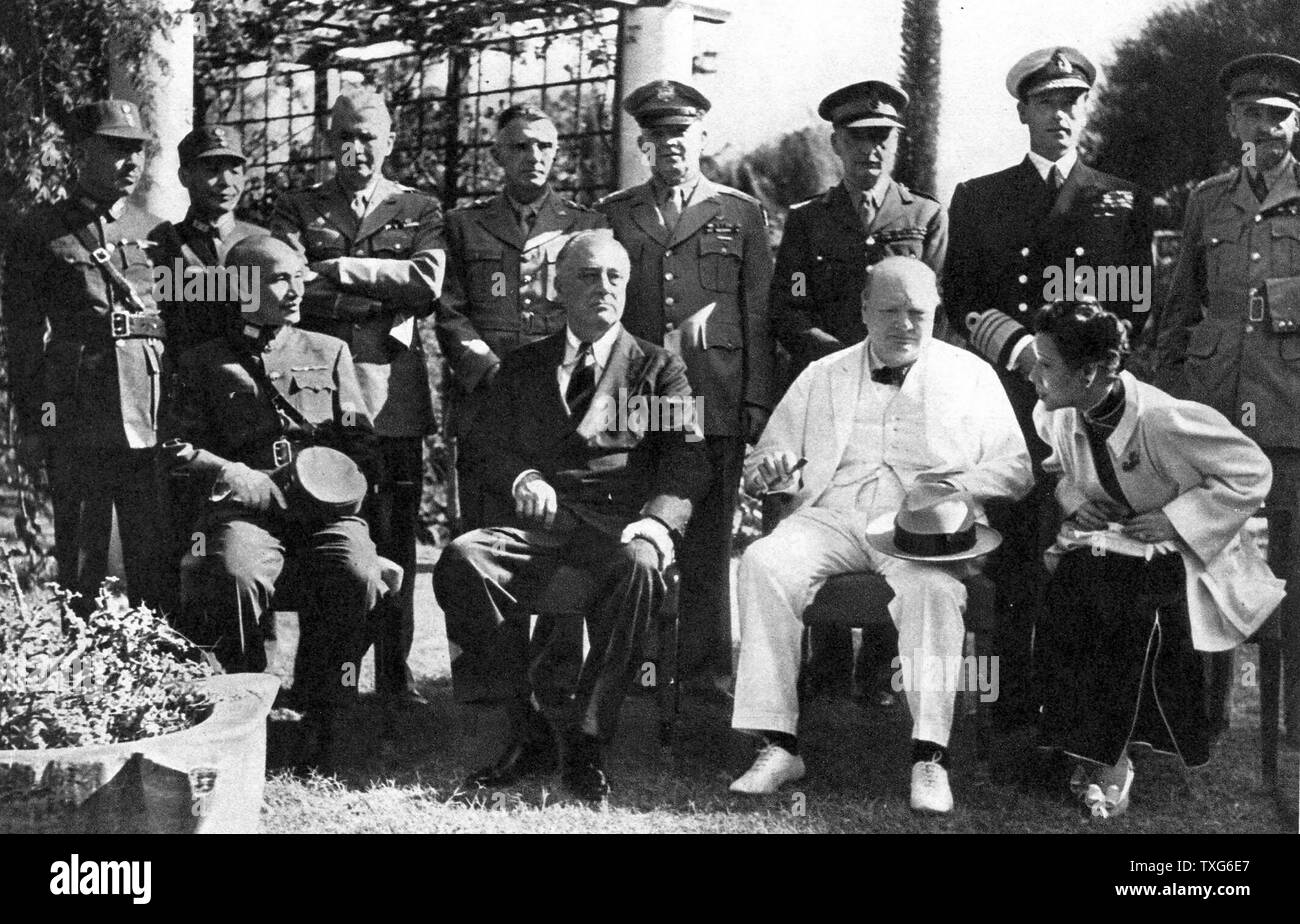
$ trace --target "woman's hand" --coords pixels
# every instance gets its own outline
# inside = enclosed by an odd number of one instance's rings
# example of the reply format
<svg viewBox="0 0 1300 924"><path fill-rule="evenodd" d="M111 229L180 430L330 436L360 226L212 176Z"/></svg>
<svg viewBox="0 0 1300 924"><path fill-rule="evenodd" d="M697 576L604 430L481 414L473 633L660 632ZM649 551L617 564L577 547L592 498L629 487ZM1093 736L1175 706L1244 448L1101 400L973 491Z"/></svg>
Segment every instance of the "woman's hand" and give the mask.
<svg viewBox="0 0 1300 924"><path fill-rule="evenodd" d="M1154 510L1149 512L1132 517L1123 524L1123 533L1135 539L1149 543L1157 543L1177 539L1178 535L1172 523L1162 510Z"/></svg>
<svg viewBox="0 0 1300 924"><path fill-rule="evenodd" d="M1088 500L1071 515L1070 519L1074 520L1082 529L1091 531L1107 529L1110 522L1119 520L1124 512L1118 505L1111 502Z"/></svg>

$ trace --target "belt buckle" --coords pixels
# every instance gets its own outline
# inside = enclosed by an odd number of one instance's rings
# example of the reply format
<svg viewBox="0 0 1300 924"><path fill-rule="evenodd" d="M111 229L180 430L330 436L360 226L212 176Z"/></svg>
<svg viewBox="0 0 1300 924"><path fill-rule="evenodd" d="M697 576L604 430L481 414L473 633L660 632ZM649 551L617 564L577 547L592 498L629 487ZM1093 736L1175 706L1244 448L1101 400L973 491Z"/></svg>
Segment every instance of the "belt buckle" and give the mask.
<svg viewBox="0 0 1300 924"><path fill-rule="evenodd" d="M130 317L128 313L120 311L112 311L110 315L111 335L116 338L124 338L130 336Z"/></svg>
<svg viewBox="0 0 1300 924"><path fill-rule="evenodd" d="M1255 322L1263 322L1265 313L1265 299L1258 289L1252 289L1250 295L1249 303L1248 320Z"/></svg>
<svg viewBox="0 0 1300 924"><path fill-rule="evenodd" d="M101 246L94 249L90 252L90 256L95 263L102 265L108 263L111 258L111 252L105 247Z"/></svg>
<svg viewBox="0 0 1300 924"><path fill-rule="evenodd" d="M281 468L289 464L292 460L292 446L286 438L282 437L274 441L272 446L273 464L275 468Z"/></svg>

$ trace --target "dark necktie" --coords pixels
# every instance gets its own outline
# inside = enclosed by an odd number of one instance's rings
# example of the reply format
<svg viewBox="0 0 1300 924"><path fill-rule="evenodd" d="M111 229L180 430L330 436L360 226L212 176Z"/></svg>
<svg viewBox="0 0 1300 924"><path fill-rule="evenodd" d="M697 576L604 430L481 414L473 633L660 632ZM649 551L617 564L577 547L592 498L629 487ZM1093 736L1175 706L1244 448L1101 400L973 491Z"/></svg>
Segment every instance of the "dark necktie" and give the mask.
<svg viewBox="0 0 1300 924"><path fill-rule="evenodd" d="M1258 201L1262 203L1266 199L1268 192L1267 185L1261 173L1248 173L1249 180L1252 190Z"/></svg>
<svg viewBox="0 0 1300 924"><path fill-rule="evenodd" d="M874 382L892 385L901 387L911 366L910 365L895 367L881 367L871 370L871 377Z"/></svg>
<svg viewBox="0 0 1300 924"><path fill-rule="evenodd" d="M536 211L530 206L524 206L521 210L519 216L520 230L526 242L529 238L536 219Z"/></svg>
<svg viewBox="0 0 1300 924"><path fill-rule="evenodd" d="M571 418L580 419L585 415L595 391L595 367L591 344L583 342L580 347L576 357L574 369L565 391L565 399Z"/></svg>

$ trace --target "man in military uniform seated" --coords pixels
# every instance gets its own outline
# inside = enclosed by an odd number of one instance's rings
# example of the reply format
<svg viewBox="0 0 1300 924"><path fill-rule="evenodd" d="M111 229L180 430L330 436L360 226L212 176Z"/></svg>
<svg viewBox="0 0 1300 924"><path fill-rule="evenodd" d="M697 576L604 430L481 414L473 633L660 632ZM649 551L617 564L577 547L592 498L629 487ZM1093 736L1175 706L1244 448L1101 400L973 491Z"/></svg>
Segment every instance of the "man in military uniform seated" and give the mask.
<svg viewBox="0 0 1300 924"><path fill-rule="evenodd" d="M550 726L529 702L533 692L512 624L526 619L557 568L564 562L589 570L600 582L599 603L586 615L591 648L582 668L572 709L553 716L562 745L562 783L577 797L597 801L610 792L601 753L613 734L621 704L639 666L647 623L657 614L666 593L663 575L691 513L693 499L704 490L710 475L703 445L682 414L680 428L632 425L633 406L692 401L684 363L666 350L631 335L620 325L630 271L627 253L605 230L577 233L557 257L557 292L566 313L566 329L509 354L466 442L467 463L488 489L513 500L514 516L500 524L463 534L444 550L434 570L434 590L445 613L448 639L459 652L451 663L456 699L510 711L516 739L493 765L471 773L468 784L495 788L555 767L556 741ZM539 702L555 701L538 690Z"/></svg>
<svg viewBox="0 0 1300 924"><path fill-rule="evenodd" d="M241 329L192 349L179 359L174 403L164 422L163 457L170 469L199 480L211 500L195 527L192 553L200 560L193 584L183 591L184 621L201 644L214 644L214 655L228 671L262 671L266 666L260 623L267 613L288 556L296 564L300 639L295 678L299 701L326 730L337 712L354 701L358 668L369 642L366 621L382 592L379 560L365 521L355 514L365 493L364 478L354 496L314 500L285 487L293 460L304 448L325 443L363 460L371 427L347 345L336 338L295 328L304 289L305 263L287 244L265 235L243 239L227 254L227 265L252 268L261 275L257 311L247 312ZM346 486L355 485L359 473L341 473Z"/></svg>
<svg viewBox="0 0 1300 924"><path fill-rule="evenodd" d="M239 133L232 127L209 125L193 129L178 145L179 166L178 175L189 196L191 205L180 223L163 222L150 235L155 246L151 255L155 267L166 272L173 297L159 303L168 328L168 356L174 360L191 348L210 339L225 336L238 317L238 294L227 289L230 297L221 303L183 297L186 280L207 268L221 266L229 249L238 241L253 235L268 233L263 227L236 219L235 214L245 188L245 158Z"/></svg>

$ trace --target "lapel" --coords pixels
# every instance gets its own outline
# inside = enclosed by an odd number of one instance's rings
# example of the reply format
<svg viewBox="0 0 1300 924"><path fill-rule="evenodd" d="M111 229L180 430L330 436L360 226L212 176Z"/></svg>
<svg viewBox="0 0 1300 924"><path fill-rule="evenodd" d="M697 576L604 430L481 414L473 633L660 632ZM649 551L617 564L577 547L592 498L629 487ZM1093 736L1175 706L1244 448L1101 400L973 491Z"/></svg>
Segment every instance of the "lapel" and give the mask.
<svg viewBox="0 0 1300 924"><path fill-rule="evenodd" d="M1232 204L1245 215L1251 215L1259 211L1260 203L1256 198L1246 175L1245 167L1238 167L1237 176L1234 181L1235 185L1231 199Z"/></svg>
<svg viewBox="0 0 1300 924"><path fill-rule="evenodd" d="M901 186L891 179L887 185L870 227L869 233L873 233L895 221L907 217L903 205L911 201L910 194L905 200Z"/></svg>
<svg viewBox="0 0 1300 924"><path fill-rule="evenodd" d="M1259 206L1260 211L1266 211L1300 195L1300 182L1297 178L1297 174L1300 170L1300 166L1292 164L1292 168L1283 174L1284 179L1274 184L1270 187L1265 199Z"/></svg>
<svg viewBox="0 0 1300 924"><path fill-rule="evenodd" d="M568 232L573 222L572 211L554 191L548 189L539 208L532 231L532 235L525 244L525 250L531 250L542 247Z"/></svg>
<svg viewBox="0 0 1300 924"><path fill-rule="evenodd" d="M831 408L834 440L834 450L831 454L833 463L830 469L832 473L837 469L847 447L852 432L855 410L862 385L862 377L868 362L868 339L844 352L832 368L830 376L828 402Z"/></svg>
<svg viewBox="0 0 1300 924"><path fill-rule="evenodd" d="M718 186L701 175L691 200L681 214L668 242L668 247L674 247L695 234L699 229L718 215L722 210L722 197Z"/></svg>
<svg viewBox="0 0 1300 924"><path fill-rule="evenodd" d="M556 371L564 359L566 328L542 341L541 354L531 372L529 389L539 403L534 408L525 409L529 419L542 423L548 433L553 433L559 440L571 434L573 428L567 411L560 396Z"/></svg>
<svg viewBox="0 0 1300 924"><path fill-rule="evenodd" d="M220 262L219 257L213 250L211 241L208 236L197 231L190 216L187 216L178 229L182 245L182 255L187 265L204 266L217 266Z"/></svg>
<svg viewBox="0 0 1300 924"><path fill-rule="evenodd" d="M384 227L400 211L402 191L395 183L382 176L377 185L372 202L357 231L355 242L365 239Z"/></svg>
<svg viewBox="0 0 1300 924"><path fill-rule="evenodd" d="M638 364L644 353L626 329L621 329L611 349L608 362L596 384L594 395L586 413L576 429L578 436L587 442L608 430L610 410L618 407L619 389L627 389L633 380L632 367Z"/></svg>
<svg viewBox="0 0 1300 924"><path fill-rule="evenodd" d="M631 217L647 236L665 249L669 248L670 235L668 230L663 226L648 182L635 187L631 195Z"/></svg>
<svg viewBox="0 0 1300 924"><path fill-rule="evenodd" d="M1080 160L1076 160L1074 167L1058 192L1052 208L1049 213L1049 218L1056 218L1069 213L1081 191L1093 186L1099 185L1097 174Z"/></svg>
<svg viewBox="0 0 1300 924"><path fill-rule="evenodd" d="M1120 374L1125 390L1125 410L1116 428L1107 439L1107 445L1118 463L1116 474L1129 497L1128 486L1123 483L1130 478L1130 473L1136 468L1142 457L1137 438L1137 422L1141 413L1141 404L1137 379L1130 373L1123 370ZM1078 423L1079 431L1082 434L1082 424Z"/></svg>
<svg viewBox="0 0 1300 924"><path fill-rule="evenodd" d="M521 252L524 250L525 241L519 227L519 220L503 192L494 196L484 211L479 223L480 227L514 249Z"/></svg>
<svg viewBox="0 0 1300 924"><path fill-rule="evenodd" d="M1023 234L1032 237L1043 227L1047 213L1041 208L1045 197L1044 182L1027 154L1024 159L1015 169L1010 178L1009 200L1018 203L1013 212L1018 215L1023 223Z"/></svg>
<svg viewBox="0 0 1300 924"><path fill-rule="evenodd" d="M826 192L825 200L830 214L843 231L857 239L865 239L866 234L850 194L842 181Z"/></svg>
<svg viewBox="0 0 1300 924"><path fill-rule="evenodd" d="M356 240L358 229L358 221L351 207L351 197L339 185L336 179L332 179L316 189L312 202L313 206L322 217L350 243Z"/></svg>

